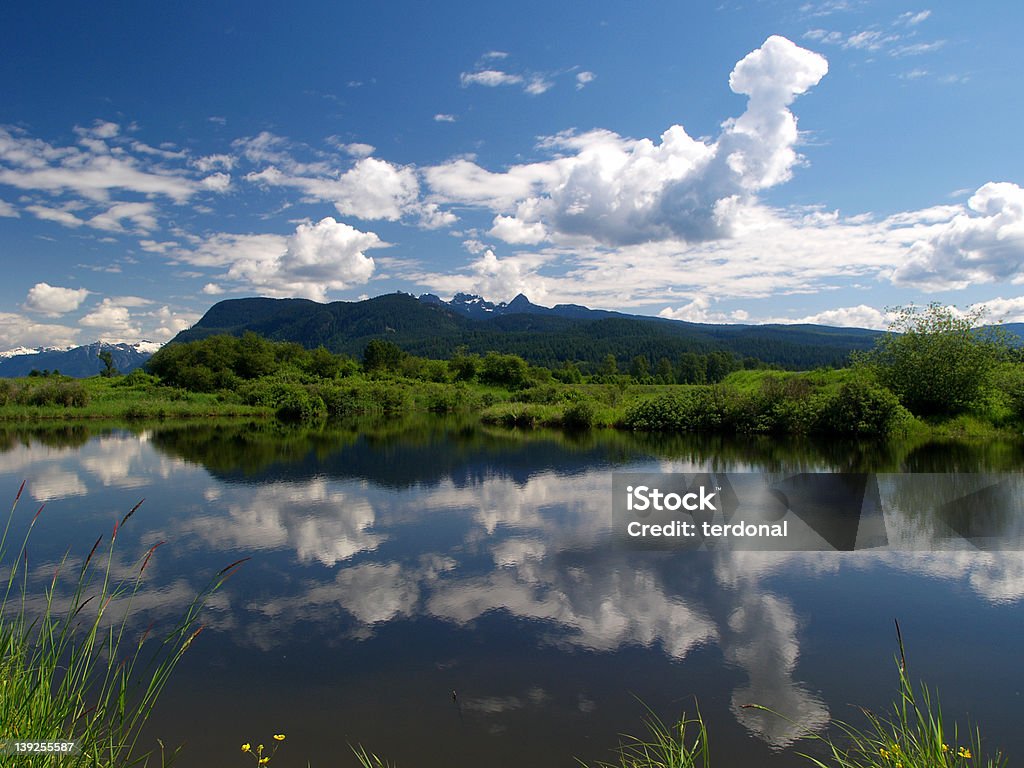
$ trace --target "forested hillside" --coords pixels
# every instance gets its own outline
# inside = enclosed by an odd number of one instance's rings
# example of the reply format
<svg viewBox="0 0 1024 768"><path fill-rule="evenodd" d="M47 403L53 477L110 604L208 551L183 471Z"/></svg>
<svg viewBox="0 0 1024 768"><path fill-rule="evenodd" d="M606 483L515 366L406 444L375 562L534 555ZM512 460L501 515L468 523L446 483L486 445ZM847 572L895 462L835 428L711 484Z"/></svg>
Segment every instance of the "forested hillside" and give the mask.
<svg viewBox="0 0 1024 768"><path fill-rule="evenodd" d="M663 357L675 363L682 355L720 350L793 370L844 364L851 351L871 348L878 333L873 331L806 325L797 326L707 325L573 308L570 317L530 304L531 312L504 312L477 320L440 301L422 301L408 294L391 294L359 302L319 303L302 299L247 298L222 301L210 309L196 325L178 335L174 341L189 341L224 333L238 336L249 330L272 340L297 342L307 348L323 346L332 352L360 356L371 338L385 338L413 355L446 360L461 347L476 354L491 351L517 354L532 363L553 367L570 360L597 367L611 354L622 367L641 354L654 365Z"/></svg>

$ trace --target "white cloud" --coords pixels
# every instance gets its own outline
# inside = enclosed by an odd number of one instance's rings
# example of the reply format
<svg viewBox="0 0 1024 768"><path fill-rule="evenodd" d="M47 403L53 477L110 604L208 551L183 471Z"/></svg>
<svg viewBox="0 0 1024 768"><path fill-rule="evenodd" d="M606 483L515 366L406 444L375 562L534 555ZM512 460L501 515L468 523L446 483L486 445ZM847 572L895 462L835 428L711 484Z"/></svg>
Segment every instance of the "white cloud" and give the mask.
<svg viewBox="0 0 1024 768"><path fill-rule="evenodd" d="M54 324L37 323L27 316L14 313L0 312L0 349L5 350L21 346L29 347L44 346L68 346L77 344L80 332L78 328Z"/></svg>
<svg viewBox="0 0 1024 768"><path fill-rule="evenodd" d="M436 122L441 122L452 123L456 122L456 117L451 114L442 113L438 113L434 115L433 120Z"/></svg>
<svg viewBox="0 0 1024 768"><path fill-rule="evenodd" d="M52 221L67 227L76 228L85 224L86 222L67 210L60 209L56 209L41 205L28 205L25 209L38 218L43 220Z"/></svg>
<svg viewBox="0 0 1024 768"><path fill-rule="evenodd" d="M197 158L193 161L193 165L201 172L206 173L217 169L232 170L236 163L236 159L234 156L225 154L212 154Z"/></svg>
<svg viewBox="0 0 1024 768"><path fill-rule="evenodd" d="M400 167L371 157L360 160L348 171L340 176L331 198L339 213L366 219L398 220L401 216L403 208L415 202L418 196L419 185L413 169Z"/></svg>
<svg viewBox="0 0 1024 768"><path fill-rule="evenodd" d="M135 230L142 233L149 232L157 227L157 221L155 215L155 205L150 202L116 203L102 213L98 214L85 222L92 227L108 231L121 233L126 231L122 222L127 221L134 225Z"/></svg>
<svg viewBox="0 0 1024 768"><path fill-rule="evenodd" d="M471 73L462 72L460 76L460 82L463 87L471 85L480 85L488 87L493 87L519 84L523 82L522 76L511 74L498 70L489 69Z"/></svg>
<svg viewBox="0 0 1024 768"><path fill-rule="evenodd" d="M172 311L166 304L158 310L145 315L150 321L151 326L145 334L148 339L156 341L166 341L176 336L179 332L188 328L200 319L201 315L197 313Z"/></svg>
<svg viewBox="0 0 1024 768"><path fill-rule="evenodd" d="M912 12L905 12L898 17L897 21L908 26L914 26L929 18L931 14L931 10L925 10L916 13Z"/></svg>
<svg viewBox="0 0 1024 768"><path fill-rule="evenodd" d="M14 206L8 202L0 199L0 217L18 218L20 215Z"/></svg>
<svg viewBox="0 0 1024 768"><path fill-rule="evenodd" d="M943 40L937 40L925 43L915 43L899 46L893 49L890 55L897 56L919 55L933 52L943 47L947 41Z"/></svg>
<svg viewBox="0 0 1024 768"><path fill-rule="evenodd" d="M840 327L853 327L880 330L886 330L895 316L894 315L863 304L856 306L839 308L820 312L797 319L784 321L789 323L808 324L816 324Z"/></svg>
<svg viewBox="0 0 1024 768"><path fill-rule="evenodd" d="M488 249L469 265L469 272L457 274L420 274L413 276L420 284L430 286L437 294L446 295L462 292L481 295L493 301L509 301L522 292L532 300L541 301L547 294L546 281L537 275L536 268L545 261L544 257L521 255L498 259L492 250Z"/></svg>
<svg viewBox="0 0 1024 768"><path fill-rule="evenodd" d="M544 93L553 88L555 84L541 75L536 75L531 77L524 87L524 91L530 95L539 95Z"/></svg>
<svg viewBox="0 0 1024 768"><path fill-rule="evenodd" d="M99 340L114 342L134 342L141 336L141 330L131 316L127 307L117 305L110 298L105 298L98 307L80 319L80 325L97 330Z"/></svg>
<svg viewBox="0 0 1024 768"><path fill-rule="evenodd" d="M210 282L204 285L202 292L207 295L222 295L225 291L223 288L215 283Z"/></svg>
<svg viewBox="0 0 1024 768"><path fill-rule="evenodd" d="M112 139L120 134L120 125L108 121L96 120L91 128L75 127L75 132L81 136L86 137L100 139Z"/></svg>
<svg viewBox="0 0 1024 768"><path fill-rule="evenodd" d="M211 291L220 287L218 283L229 282L272 296L298 296L324 301L328 291L341 290L369 281L375 267L373 259L365 255L366 250L385 246L375 233L361 231L328 217L316 223L301 223L291 236L218 234L208 238L192 251L181 251L174 255L182 261L197 266L226 268Z"/></svg>
<svg viewBox="0 0 1024 768"><path fill-rule="evenodd" d="M362 158L370 156L374 153L376 148L372 145L364 143L350 143L339 145L339 148L343 150L353 157Z"/></svg>
<svg viewBox="0 0 1024 768"><path fill-rule="evenodd" d="M200 183L202 187L211 191L221 193L226 191L230 188L231 182L231 177L228 173L218 172L210 175L202 179Z"/></svg>
<svg viewBox="0 0 1024 768"><path fill-rule="evenodd" d="M393 221L398 220L406 211L415 212L419 193L419 183L414 169L395 165L373 157L367 157L357 161L349 170L335 177L307 176L287 173L274 166L246 175L248 181L271 186L283 186L297 188L318 199L332 202L339 213L369 220L381 219Z"/></svg>
<svg viewBox="0 0 1024 768"><path fill-rule="evenodd" d="M924 285L935 288L962 288L972 283L1006 280L1022 282L1021 276L1024 271L1024 189L1010 182L990 182L979 188L969 199L966 206L943 206L941 212L956 211L955 215L944 217L923 226L923 236L914 242L904 263L895 269L892 276L897 283Z"/></svg>
<svg viewBox="0 0 1024 768"><path fill-rule="evenodd" d="M498 215L494 218L492 229L487 233L508 243L513 244L529 244L533 245L543 242L548 236L544 226L541 222L527 223L514 217Z"/></svg>
<svg viewBox="0 0 1024 768"><path fill-rule="evenodd" d="M524 226L516 228L503 219L498 230L520 238L524 227L535 233L539 223L553 240L581 238L614 246L671 239L698 242L733 236L756 192L787 181L799 158L794 148L798 138L796 119L787 106L821 80L829 68L824 58L775 35L736 64L729 81L732 91L749 97L746 112L725 122L718 140L710 144L691 138L679 124L662 133L660 142L627 139L608 131L597 130L582 134L563 133L542 142L541 148L555 151L561 155L545 163L516 166L502 173L490 172L465 159L456 160L424 171L432 190L443 199L472 203L510 214Z"/></svg>
<svg viewBox="0 0 1024 768"><path fill-rule="evenodd" d="M174 241L158 241L147 239L140 239L139 244L143 251L162 254L167 252L179 244Z"/></svg>
<svg viewBox="0 0 1024 768"><path fill-rule="evenodd" d="M74 289L52 286L45 282L40 282L33 286L28 292L25 303L25 309L54 317L76 310L91 292L84 288Z"/></svg>
<svg viewBox="0 0 1024 768"><path fill-rule="evenodd" d="M588 71L581 71L576 74L576 89L580 90L596 79L596 75L592 72Z"/></svg>
<svg viewBox="0 0 1024 768"><path fill-rule="evenodd" d="M54 193L71 192L92 200L106 201L111 191L117 189L148 195L164 196L177 203L184 203L198 191L198 185L183 173L152 167L138 159L122 153L111 155L105 143L96 137L110 134L110 128L80 129L85 150L75 147L57 147L0 127L0 182L22 189L44 191Z"/></svg>

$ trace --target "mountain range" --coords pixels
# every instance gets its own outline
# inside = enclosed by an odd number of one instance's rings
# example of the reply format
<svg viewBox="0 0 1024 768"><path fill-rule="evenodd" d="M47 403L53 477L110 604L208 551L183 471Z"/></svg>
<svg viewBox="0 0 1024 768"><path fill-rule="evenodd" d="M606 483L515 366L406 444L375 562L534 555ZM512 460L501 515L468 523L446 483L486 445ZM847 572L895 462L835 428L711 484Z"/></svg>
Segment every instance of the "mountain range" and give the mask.
<svg viewBox="0 0 1024 768"><path fill-rule="evenodd" d="M719 325L694 323L594 309L576 305L539 306L521 294L508 303L494 303L472 294L458 294L449 302L428 293L417 298L400 292L355 302L320 303L305 299L248 298L224 300L213 306L193 327L178 334L173 341L187 341L221 333L239 335L250 330L273 340L294 341L311 348L322 345L333 352L360 356L370 339L386 338L410 353L426 357L447 358L459 348L478 353L492 351L518 354L533 363L557 366L567 359L597 364L611 353L622 364L642 354L653 364L664 356L675 363L682 353L724 350L740 357L753 357L791 369L844 364L851 351L871 348L879 331L816 325Z"/></svg>
<svg viewBox="0 0 1024 768"><path fill-rule="evenodd" d="M115 368L121 373L128 373L144 364L161 345L155 342L142 341L135 344L98 342L76 347L40 347L33 349L21 347L0 354L0 377L16 378L29 375L33 370L44 371L58 371L62 374L78 378L93 376L98 374L106 367L98 356L101 351L110 351Z"/></svg>
<svg viewBox="0 0 1024 768"><path fill-rule="evenodd" d="M518 354L533 363L556 366L567 360L599 364L611 353L622 366L638 355L645 355L652 365L664 356L675 364L681 354L692 352L704 354L718 350L794 369L844 364L852 351L870 349L881 331L805 324L725 325L695 323L561 304L551 307L535 305L522 293L509 302L494 303L474 294L458 293L448 302L433 294L413 295L396 293L355 302L320 303L304 299L243 298L218 301L193 327L178 334L171 343L194 340L221 333L240 335L250 330L273 340L297 342L310 349L322 345L334 352L360 357L367 343L374 338L389 339L411 354L446 359L460 348L479 353L494 351ZM98 342L76 347L21 347L0 353L0 377L26 376L33 370L59 370L62 374L78 377L96 376L104 367L97 354L109 349L118 372L127 373L143 365L161 344L144 341L132 344ZM1024 340L1024 323L1002 324L1007 332Z"/></svg>

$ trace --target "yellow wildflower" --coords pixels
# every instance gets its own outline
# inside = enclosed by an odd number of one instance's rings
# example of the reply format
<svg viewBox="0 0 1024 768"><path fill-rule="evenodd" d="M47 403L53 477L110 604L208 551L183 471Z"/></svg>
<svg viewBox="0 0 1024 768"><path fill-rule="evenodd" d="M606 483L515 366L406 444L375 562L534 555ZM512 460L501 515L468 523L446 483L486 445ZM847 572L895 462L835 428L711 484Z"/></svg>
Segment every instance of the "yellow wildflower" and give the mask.
<svg viewBox="0 0 1024 768"><path fill-rule="evenodd" d="M965 747L960 747L958 751L958 755L963 758L968 759L972 758L972 754L969 748Z"/></svg>
<svg viewBox="0 0 1024 768"><path fill-rule="evenodd" d="M268 757L263 757L259 759L259 763L260 765L264 765L268 763L270 758Z"/></svg>
<svg viewBox="0 0 1024 768"><path fill-rule="evenodd" d="M249 743L245 743L241 746L241 750L244 752L250 752L251 750L251 746Z"/></svg>
<svg viewBox="0 0 1024 768"><path fill-rule="evenodd" d="M278 741L282 741L286 738L285 734L275 734L274 733L273 738Z"/></svg>

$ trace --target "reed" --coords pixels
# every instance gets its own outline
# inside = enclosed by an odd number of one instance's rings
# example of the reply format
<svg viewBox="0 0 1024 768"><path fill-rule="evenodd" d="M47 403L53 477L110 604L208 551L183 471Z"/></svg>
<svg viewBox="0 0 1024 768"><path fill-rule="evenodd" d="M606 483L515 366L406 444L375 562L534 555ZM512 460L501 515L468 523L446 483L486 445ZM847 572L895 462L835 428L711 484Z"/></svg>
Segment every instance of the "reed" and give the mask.
<svg viewBox="0 0 1024 768"><path fill-rule="evenodd" d="M0 766L85 767L117 768L145 764L157 753L157 747L140 750L139 734L177 663L203 629L198 615L209 598L238 567L241 561L225 568L194 599L174 627L161 637L149 639L150 629L136 636L129 620L147 568L160 543L153 546L140 557L126 578L115 577L117 534L139 508L138 504L116 523L106 543L101 535L81 565L75 567L66 551L48 584L36 587L29 573L29 542L44 507L40 507L22 533L17 532L15 512L26 484L21 484L0 539L0 571L6 577L0 613ZM14 742L76 742L75 753L15 754ZM164 765L171 759L159 744L159 758Z"/></svg>

